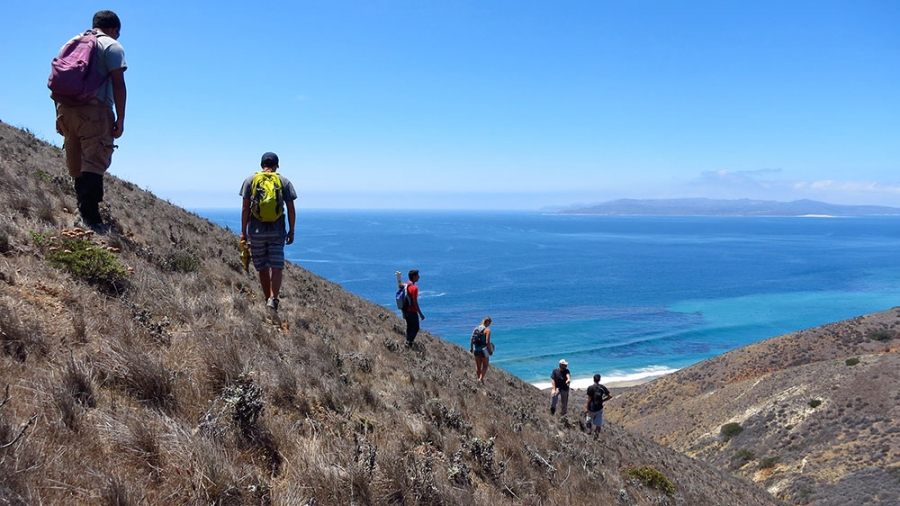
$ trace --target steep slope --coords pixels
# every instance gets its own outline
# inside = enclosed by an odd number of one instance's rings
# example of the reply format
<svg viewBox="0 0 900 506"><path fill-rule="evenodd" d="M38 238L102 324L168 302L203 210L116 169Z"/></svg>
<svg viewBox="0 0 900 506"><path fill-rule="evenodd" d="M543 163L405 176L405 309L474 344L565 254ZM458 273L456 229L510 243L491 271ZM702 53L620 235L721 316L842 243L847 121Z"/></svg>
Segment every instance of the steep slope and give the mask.
<svg viewBox="0 0 900 506"><path fill-rule="evenodd" d="M402 321L389 309L371 304L292 264L286 268L279 322L268 321L254 274L240 268L235 234L111 176L102 212L114 229L104 237L75 230L74 196L60 151L27 133L0 123L0 394L0 504L262 504L289 505L404 504L772 505L778 503L758 487L612 425L598 442L587 439L575 421L551 419L538 389L494 368L483 386L473 381L473 361L463 349L424 333L413 350L404 348ZM675 491L665 492L667 479Z"/></svg>
<svg viewBox="0 0 900 506"><path fill-rule="evenodd" d="M897 332L900 321L900 308L893 309L766 340L703 362L625 393L611 403L610 417L618 423L676 449L757 482L778 497L794 504L836 505L900 504L900 365Z"/></svg>

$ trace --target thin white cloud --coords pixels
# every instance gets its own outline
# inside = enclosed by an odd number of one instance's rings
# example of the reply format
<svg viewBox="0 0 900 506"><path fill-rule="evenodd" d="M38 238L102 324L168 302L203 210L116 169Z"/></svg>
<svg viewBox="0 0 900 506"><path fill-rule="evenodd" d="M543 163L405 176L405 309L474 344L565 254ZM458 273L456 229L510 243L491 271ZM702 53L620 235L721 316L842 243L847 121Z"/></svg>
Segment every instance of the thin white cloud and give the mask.
<svg viewBox="0 0 900 506"><path fill-rule="evenodd" d="M784 175L782 169L764 169L749 171L732 171L725 169L701 172L700 177L693 181L691 185L695 191L704 189L709 191L711 196L720 196L726 198L761 198L781 200L790 200L808 198L838 203L897 205L896 196L900 194L900 184L885 183L872 181L836 180L829 179L815 180L794 180L776 179L771 176Z"/></svg>

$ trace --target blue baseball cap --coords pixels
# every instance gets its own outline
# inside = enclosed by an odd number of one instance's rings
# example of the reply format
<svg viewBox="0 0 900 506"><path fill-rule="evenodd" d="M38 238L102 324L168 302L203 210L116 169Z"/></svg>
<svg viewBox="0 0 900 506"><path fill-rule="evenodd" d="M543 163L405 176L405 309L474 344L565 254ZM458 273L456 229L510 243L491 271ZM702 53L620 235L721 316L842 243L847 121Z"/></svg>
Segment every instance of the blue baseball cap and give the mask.
<svg viewBox="0 0 900 506"><path fill-rule="evenodd" d="M262 155L261 161L261 165L267 167L273 167L278 165L279 161L278 157L275 153L271 152L267 152Z"/></svg>

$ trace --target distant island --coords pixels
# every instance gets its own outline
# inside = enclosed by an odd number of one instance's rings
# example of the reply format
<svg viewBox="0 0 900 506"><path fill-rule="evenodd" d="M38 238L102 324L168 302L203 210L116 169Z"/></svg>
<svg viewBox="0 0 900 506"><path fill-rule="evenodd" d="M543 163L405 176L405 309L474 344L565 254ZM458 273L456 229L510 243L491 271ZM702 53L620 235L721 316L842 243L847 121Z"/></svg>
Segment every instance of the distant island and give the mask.
<svg viewBox="0 0 900 506"><path fill-rule="evenodd" d="M561 210L560 214L634 215L706 216L771 216L788 217L811 216L900 216L900 208L869 205L839 205L810 200L798 200L787 202L745 199L728 200L724 199L691 198L681 199L621 199L590 206Z"/></svg>

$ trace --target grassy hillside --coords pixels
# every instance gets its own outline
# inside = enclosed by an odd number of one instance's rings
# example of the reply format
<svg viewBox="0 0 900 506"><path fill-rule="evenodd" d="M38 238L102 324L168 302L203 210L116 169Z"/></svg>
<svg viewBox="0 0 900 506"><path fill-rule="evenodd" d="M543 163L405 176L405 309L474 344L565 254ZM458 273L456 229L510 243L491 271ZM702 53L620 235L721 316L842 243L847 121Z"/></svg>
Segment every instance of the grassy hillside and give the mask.
<svg viewBox="0 0 900 506"><path fill-rule="evenodd" d="M550 418L542 392L510 375L492 368L484 386L473 380L474 363L465 350L424 333L411 351L403 346L403 323L392 310L371 304L292 264L286 268L279 323L269 323L254 273L241 270L235 234L111 176L102 213L114 226L104 237L76 230L75 197L59 150L25 132L0 123L0 405L0 505L272 504L277 505L419 504L440 505L505 504L622 505L771 505L777 502L757 486L612 425L597 442L584 436L576 419ZM393 272L386 272L384 289L391 290Z"/></svg>
<svg viewBox="0 0 900 506"><path fill-rule="evenodd" d="M611 403L611 419L659 442L759 483L776 496L794 504L835 505L900 504L900 361L898 333L900 329L900 308L893 309L766 340L706 361L625 393Z"/></svg>

